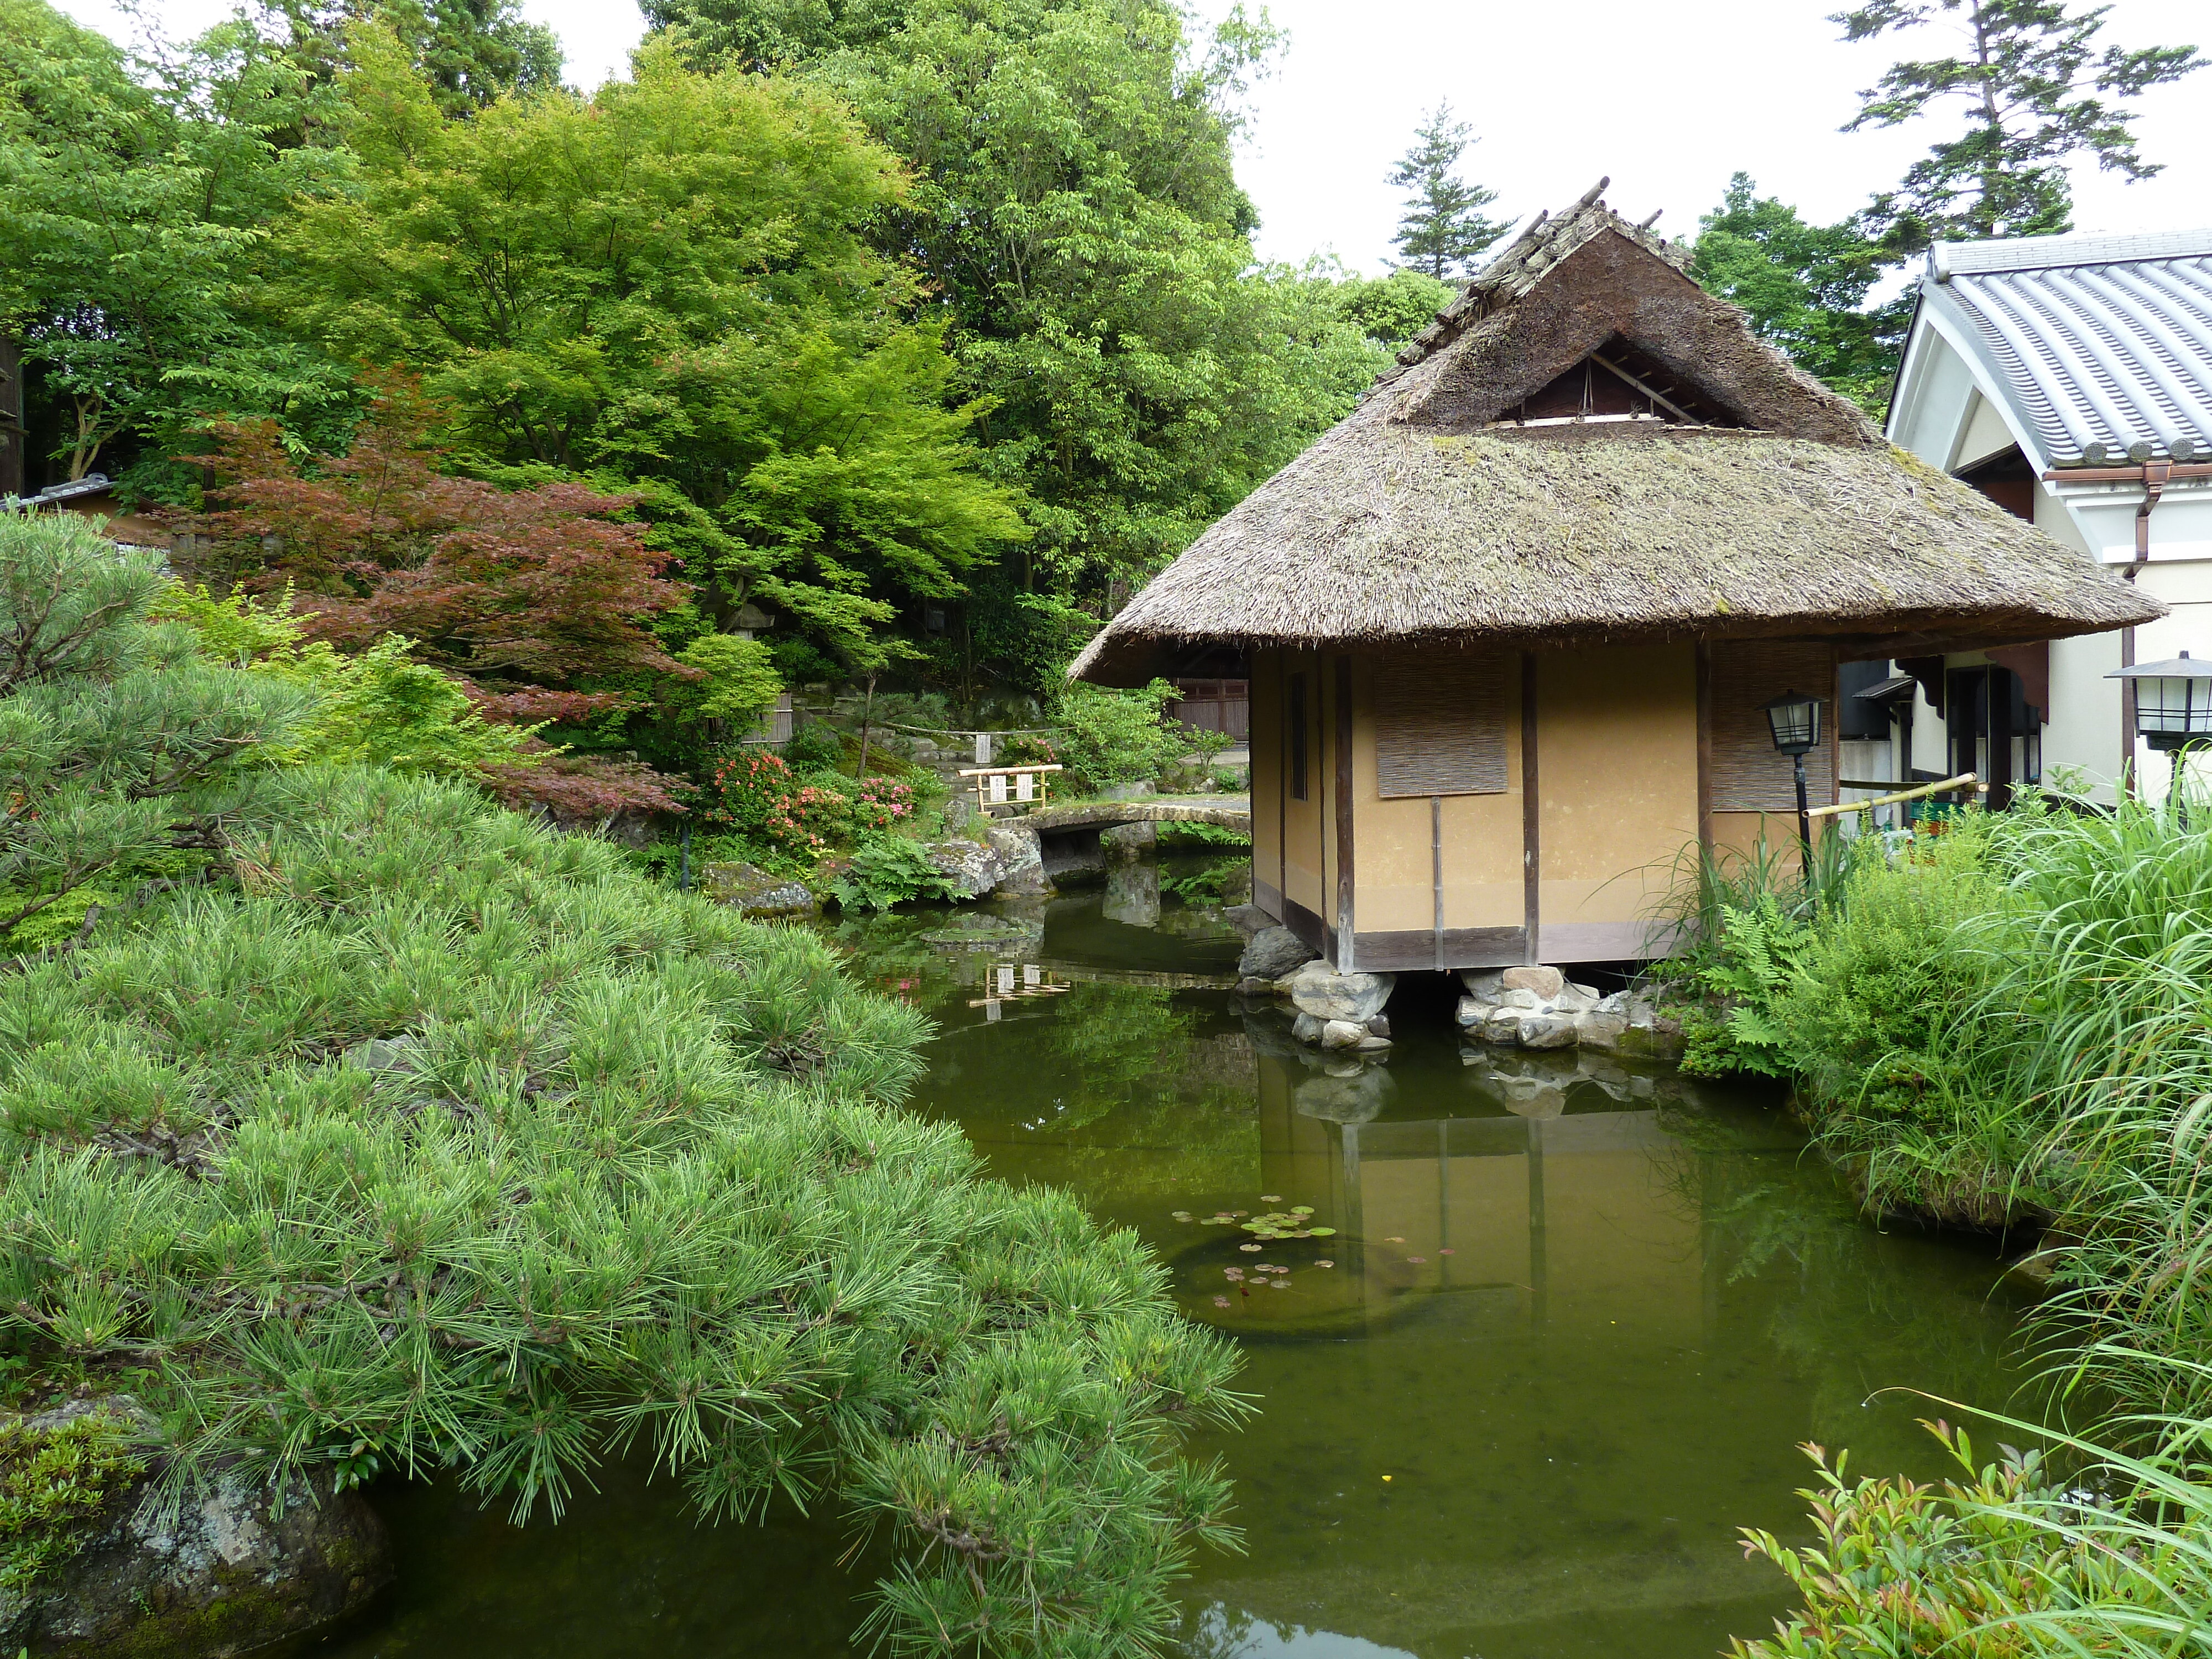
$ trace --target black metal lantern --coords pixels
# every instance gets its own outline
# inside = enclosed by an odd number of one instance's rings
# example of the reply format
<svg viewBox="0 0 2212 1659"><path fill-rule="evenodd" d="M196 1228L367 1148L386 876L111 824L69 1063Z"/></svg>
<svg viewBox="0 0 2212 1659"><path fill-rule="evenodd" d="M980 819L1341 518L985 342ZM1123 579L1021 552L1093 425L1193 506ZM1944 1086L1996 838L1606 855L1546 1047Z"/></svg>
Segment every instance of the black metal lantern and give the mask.
<svg viewBox="0 0 2212 1659"><path fill-rule="evenodd" d="M1798 758L1820 745L1820 703L1819 698L1790 690L1760 706L1768 719L1774 746L1782 753Z"/></svg>
<svg viewBox="0 0 2212 1659"><path fill-rule="evenodd" d="M2135 695L2136 730L2154 750L2171 754L2212 740L2212 659L2193 660L2185 650L2177 659L2124 667L2106 677L2132 682Z"/></svg>
<svg viewBox="0 0 2212 1659"><path fill-rule="evenodd" d="M1802 875L1808 884L1812 882L1812 852L1809 815L1803 757L1820 743L1820 699L1791 690L1760 706L1766 716L1776 750L1792 757L1800 829Z"/></svg>

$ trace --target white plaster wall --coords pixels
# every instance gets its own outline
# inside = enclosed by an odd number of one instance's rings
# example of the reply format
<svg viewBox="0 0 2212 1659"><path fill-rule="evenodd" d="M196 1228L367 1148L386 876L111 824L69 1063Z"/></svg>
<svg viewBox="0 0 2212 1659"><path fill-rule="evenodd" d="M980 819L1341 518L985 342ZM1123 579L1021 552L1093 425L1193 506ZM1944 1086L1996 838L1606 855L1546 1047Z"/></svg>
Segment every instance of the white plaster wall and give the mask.
<svg viewBox="0 0 2212 1659"><path fill-rule="evenodd" d="M1924 690L1917 690L1915 695L1911 763L1913 769L1927 770L1939 776L1947 775L1947 729L1943 719L1928 701Z"/></svg>
<svg viewBox="0 0 2212 1659"><path fill-rule="evenodd" d="M1919 347L1925 355L1911 377L1906 407L1892 424L1891 441L1940 470L1949 470L1970 404L1979 396L1970 368L1949 345L1931 330L1924 335Z"/></svg>
<svg viewBox="0 0 2212 1659"><path fill-rule="evenodd" d="M2053 641L2050 647L2051 710L2043 731L2042 766L2045 782L2056 781L2061 766L2087 775L2094 799L2110 804L2114 799L2112 785L2119 771L2121 683L2104 678L2121 665L2120 637L2117 632Z"/></svg>
<svg viewBox="0 0 2212 1659"><path fill-rule="evenodd" d="M2014 446L2014 439L1997 407L1977 392L1973 394L1964 431L1950 465L1954 471L1967 468Z"/></svg>

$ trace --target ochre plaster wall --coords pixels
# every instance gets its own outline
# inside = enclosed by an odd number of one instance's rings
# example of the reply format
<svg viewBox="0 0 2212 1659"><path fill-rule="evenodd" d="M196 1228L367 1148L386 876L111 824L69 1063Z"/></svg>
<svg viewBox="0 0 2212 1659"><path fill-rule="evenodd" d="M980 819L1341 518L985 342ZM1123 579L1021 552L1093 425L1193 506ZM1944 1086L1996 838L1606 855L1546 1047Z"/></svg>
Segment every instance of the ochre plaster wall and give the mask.
<svg viewBox="0 0 2212 1659"><path fill-rule="evenodd" d="M1433 830L1431 798L1382 799L1377 784L1376 660L1364 656L1355 660L1354 831L1355 921L1360 933L1431 930L1435 925ZM1441 799L1444 925L1448 929L1521 926L1523 920L1522 815L1517 655L1509 667L1507 793L1446 796Z"/></svg>
<svg viewBox="0 0 2212 1659"><path fill-rule="evenodd" d="M1683 645L1548 651L1536 658L1540 848L1540 959L1571 961L1639 954L1641 924L1672 883L1674 863L1698 830L1695 648Z"/></svg>
<svg viewBox="0 0 2212 1659"><path fill-rule="evenodd" d="M1711 814L1713 850L1717 854L1734 854L1745 860L1755 858L1763 835L1768 856L1779 867L1794 872L1799 867L1798 830L1794 814L1733 811ZM1824 833L1820 826L1833 820L1815 820L1815 834Z"/></svg>

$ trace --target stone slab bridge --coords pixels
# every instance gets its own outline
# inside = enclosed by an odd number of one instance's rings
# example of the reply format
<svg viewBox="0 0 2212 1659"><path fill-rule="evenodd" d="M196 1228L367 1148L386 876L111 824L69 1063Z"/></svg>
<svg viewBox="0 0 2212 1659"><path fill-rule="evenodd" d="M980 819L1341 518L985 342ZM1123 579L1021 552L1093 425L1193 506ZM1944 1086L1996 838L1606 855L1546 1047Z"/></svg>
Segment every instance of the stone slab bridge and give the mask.
<svg viewBox="0 0 2212 1659"><path fill-rule="evenodd" d="M1022 817L1000 821L1036 833L1046 876L1053 878L1103 869L1108 846L1133 848L1156 840L1158 825L1164 823L1206 823L1250 836L1252 824L1249 797L1210 796L1189 799L1164 798L1093 801L1041 808Z"/></svg>

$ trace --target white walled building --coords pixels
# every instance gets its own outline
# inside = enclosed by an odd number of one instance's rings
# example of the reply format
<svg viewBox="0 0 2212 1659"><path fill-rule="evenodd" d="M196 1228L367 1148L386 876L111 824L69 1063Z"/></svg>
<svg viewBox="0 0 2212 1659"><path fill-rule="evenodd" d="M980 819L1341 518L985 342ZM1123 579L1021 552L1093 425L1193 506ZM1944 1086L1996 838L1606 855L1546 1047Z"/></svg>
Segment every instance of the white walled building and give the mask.
<svg viewBox="0 0 2212 1659"><path fill-rule="evenodd" d="M1994 653L1960 653L1895 665L1891 721L1844 711L1839 734L1864 733L1856 765L1932 779L1972 769L1997 787L2051 777L2059 767L2090 775L2106 800L2129 754L2144 793L2165 790L2169 760L2136 739L2121 682L2105 678L2124 663L2212 655L2212 229L2136 235L2050 237L1936 245L1929 255L1887 428L1893 443L1976 487L2056 538L2128 576L2172 609L2168 617L2135 629ZM1845 696L1885 682L1881 664L1846 668ZM1896 737L1910 732L1910 768ZM1897 680L1916 681L1909 701Z"/></svg>

